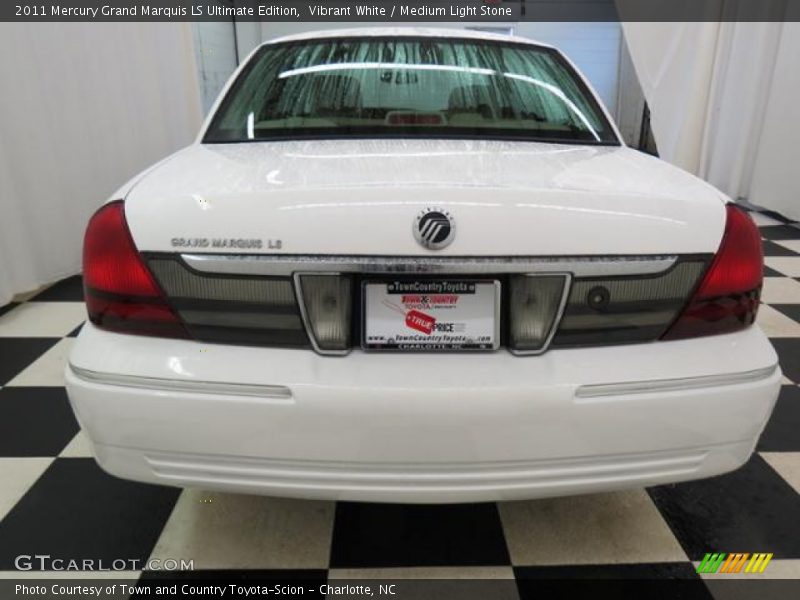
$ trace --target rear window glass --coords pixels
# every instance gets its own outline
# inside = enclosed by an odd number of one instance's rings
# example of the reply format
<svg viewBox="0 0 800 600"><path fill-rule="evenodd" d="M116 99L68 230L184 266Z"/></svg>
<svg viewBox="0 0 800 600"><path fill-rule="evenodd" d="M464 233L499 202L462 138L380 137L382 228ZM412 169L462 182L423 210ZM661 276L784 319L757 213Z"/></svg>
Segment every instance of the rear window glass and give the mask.
<svg viewBox="0 0 800 600"><path fill-rule="evenodd" d="M362 38L358 39L328 39L268 45L259 50L226 95L205 136L204 142L229 142L357 136L368 137L401 136L509 139L604 144L619 143L596 101L564 59L554 50L526 44L435 38Z"/></svg>

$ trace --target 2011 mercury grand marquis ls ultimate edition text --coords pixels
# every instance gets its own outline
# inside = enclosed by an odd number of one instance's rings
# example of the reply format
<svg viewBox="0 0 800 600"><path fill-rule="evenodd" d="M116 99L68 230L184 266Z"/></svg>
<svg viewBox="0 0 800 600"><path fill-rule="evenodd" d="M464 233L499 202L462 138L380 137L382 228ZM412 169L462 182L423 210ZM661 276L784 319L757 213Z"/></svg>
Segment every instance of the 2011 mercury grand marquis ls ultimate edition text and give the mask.
<svg viewBox="0 0 800 600"><path fill-rule="evenodd" d="M66 374L70 401L102 467L113 475L148 482L284 496L396 502L465 502L564 495L709 477L735 469L747 461L776 401L781 377L775 352L754 321L762 282L762 241L751 218L710 185L657 159L626 147L595 93L558 50L522 39L464 31L365 29L286 37L260 46L232 78L196 141L129 182L90 219L84 242L84 282L89 319L74 347Z"/></svg>

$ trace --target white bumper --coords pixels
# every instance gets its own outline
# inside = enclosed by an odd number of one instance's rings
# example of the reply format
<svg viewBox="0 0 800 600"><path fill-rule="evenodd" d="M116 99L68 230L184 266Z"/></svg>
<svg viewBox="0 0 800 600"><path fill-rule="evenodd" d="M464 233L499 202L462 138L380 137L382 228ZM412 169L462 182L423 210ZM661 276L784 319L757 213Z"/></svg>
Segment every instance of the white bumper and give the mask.
<svg viewBox="0 0 800 600"><path fill-rule="evenodd" d="M310 351L239 347L111 334L86 325L76 343L66 375L69 396L80 423L92 441L101 467L117 476L149 482L283 496L393 502L449 502L503 500L572 494L701 478L733 470L748 459L777 398L781 378L775 351L756 326L740 333L690 340L603 348L554 350L537 357L515 357L502 350L493 354L402 355L353 353L346 357L321 357Z"/></svg>

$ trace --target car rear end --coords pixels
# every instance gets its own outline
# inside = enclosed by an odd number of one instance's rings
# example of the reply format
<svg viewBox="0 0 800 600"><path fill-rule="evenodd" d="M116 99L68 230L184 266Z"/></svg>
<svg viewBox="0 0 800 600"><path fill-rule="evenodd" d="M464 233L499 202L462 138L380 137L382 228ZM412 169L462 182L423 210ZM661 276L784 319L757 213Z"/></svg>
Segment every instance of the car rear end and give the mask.
<svg viewBox="0 0 800 600"><path fill-rule="evenodd" d="M238 109L236 93L222 101L217 133L167 161L91 218L84 243L84 277L89 318L72 352L66 378L70 400L103 468L122 477L157 483L297 497L406 502L463 502L574 494L706 477L735 469L748 459L772 409L781 380L776 355L755 320L762 278L761 236L748 216L706 185L661 163L619 146L612 128L591 96L559 98L553 83L474 61L474 41L396 39L358 43L341 38L285 48L277 81L305 77L318 112L293 116L276 108L281 95L259 99L277 113L272 121ZM360 83L365 102L353 113L353 72L375 73L380 86L430 86L428 72L452 73L457 66L471 78L502 77L512 95L520 76L574 115L576 124L523 116L526 125L511 129L512 108L488 100L471 79L455 84L440 113L398 100L378 115ZM377 47L418 57L389 67L369 57ZM360 140L327 139L338 126ZM224 121L234 111L242 139ZM346 77L331 55L350 60ZM268 54L249 71L271 68Z"/></svg>

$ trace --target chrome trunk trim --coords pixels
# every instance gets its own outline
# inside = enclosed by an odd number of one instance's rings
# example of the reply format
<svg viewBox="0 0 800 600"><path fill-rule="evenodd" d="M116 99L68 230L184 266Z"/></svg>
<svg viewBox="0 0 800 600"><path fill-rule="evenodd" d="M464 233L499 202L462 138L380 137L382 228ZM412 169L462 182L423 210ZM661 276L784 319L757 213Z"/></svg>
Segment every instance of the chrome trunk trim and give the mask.
<svg viewBox="0 0 800 600"><path fill-rule="evenodd" d="M575 277L599 277L655 274L668 270L678 259L677 255L606 257L468 257L394 256L272 255L202 254L182 254L181 258L190 268L201 273L255 276L291 276L296 272L314 273L319 272L337 272L379 274L394 273L425 274L429 273L482 275L510 273L535 273L539 274L570 273Z"/></svg>

